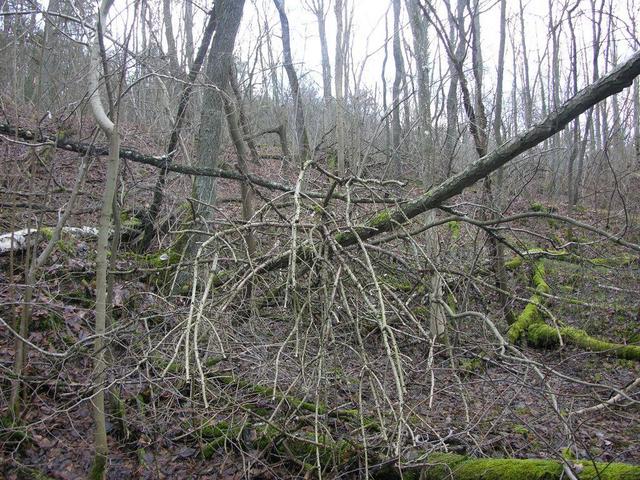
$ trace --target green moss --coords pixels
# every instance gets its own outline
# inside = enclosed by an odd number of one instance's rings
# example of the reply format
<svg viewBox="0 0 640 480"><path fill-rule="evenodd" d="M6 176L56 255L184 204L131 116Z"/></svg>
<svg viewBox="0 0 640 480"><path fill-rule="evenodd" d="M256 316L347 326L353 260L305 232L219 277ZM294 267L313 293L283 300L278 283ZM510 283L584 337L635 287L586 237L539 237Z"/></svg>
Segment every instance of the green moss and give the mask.
<svg viewBox="0 0 640 480"><path fill-rule="evenodd" d="M542 260L538 260L534 265L534 269L533 273L532 280L533 285L538 292L543 293L550 293L551 289L545 280L545 269L544 264Z"/></svg>
<svg viewBox="0 0 640 480"><path fill-rule="evenodd" d="M627 266L633 264L637 259L636 257L629 255L624 256L608 258L598 258L590 259L588 262L596 266L614 267L618 267Z"/></svg>
<svg viewBox="0 0 640 480"><path fill-rule="evenodd" d="M54 230L53 228L43 226L38 229L38 232L48 241L52 239Z"/></svg>
<svg viewBox="0 0 640 480"><path fill-rule="evenodd" d="M181 254L171 248L163 250L150 254L144 255L143 257L145 262L150 266L154 268L161 268L178 264L181 258Z"/></svg>
<svg viewBox="0 0 640 480"><path fill-rule="evenodd" d="M406 292L410 292L414 291L416 287L413 283L408 280L399 278L392 275L384 274L383 276L378 278L380 283L386 285L395 290Z"/></svg>
<svg viewBox="0 0 640 480"><path fill-rule="evenodd" d="M483 362L478 358L474 358L470 359L463 359L459 364L459 368L461 372L461 376L466 378L478 373L484 371L485 367Z"/></svg>
<svg viewBox="0 0 640 480"><path fill-rule="evenodd" d="M135 230L140 229L143 225L142 220L134 215L133 215L128 211L122 211L120 215L120 224L123 229L130 229Z"/></svg>
<svg viewBox="0 0 640 480"><path fill-rule="evenodd" d="M430 316L430 309L428 306L420 305L413 308L412 312L417 319L428 319Z"/></svg>
<svg viewBox="0 0 640 480"><path fill-rule="evenodd" d="M514 270L518 268L522 265L523 261L523 258L519 256L516 256L510 259L511 260L506 261L504 265L507 270Z"/></svg>
<svg viewBox="0 0 640 480"><path fill-rule="evenodd" d="M64 319L59 315L55 312L51 311L46 316L39 319L38 325L40 331L59 331L64 324Z"/></svg>
<svg viewBox="0 0 640 480"><path fill-rule="evenodd" d="M509 341L513 343L517 343L526 331L536 324L542 322L542 316L538 308L541 298L537 295L533 295L524 309L517 318L515 322L509 328L508 333Z"/></svg>
<svg viewBox="0 0 640 480"><path fill-rule="evenodd" d="M391 211L385 209L376 214L366 225L370 227L377 228L389 222L391 218Z"/></svg>
<svg viewBox="0 0 640 480"><path fill-rule="evenodd" d="M548 209L543 205L539 202L535 202L530 205L530 210L536 212L544 212L544 213L548 212Z"/></svg>
<svg viewBox="0 0 640 480"><path fill-rule="evenodd" d="M640 346L632 345L623 345L598 339L588 335L585 331L571 327L561 327L560 334L566 343L570 343L587 350L598 352L609 352L619 358L629 360L640 360ZM532 345L542 347L553 347L559 344L558 334L557 330L543 323L538 323L529 327L527 333L527 338Z"/></svg>
<svg viewBox="0 0 640 480"><path fill-rule="evenodd" d="M448 227L451 233L453 241L459 238L461 233L461 229L460 222L456 221L451 221L447 223L447 227Z"/></svg>
<svg viewBox="0 0 640 480"><path fill-rule="evenodd" d="M88 475L89 480L101 480L105 479L106 475L106 469L107 459L106 455L95 453L94 460L91 469Z"/></svg>
<svg viewBox="0 0 640 480"><path fill-rule="evenodd" d="M11 444L15 443L20 445L25 444L30 441L26 428L21 424L19 420L16 420L11 412L10 412L0 417L0 440L2 443Z"/></svg>
<svg viewBox="0 0 640 480"><path fill-rule="evenodd" d="M530 433L528 429L523 425L519 424L514 424L512 427L512 431L517 434L527 437Z"/></svg>
<svg viewBox="0 0 640 480"><path fill-rule="evenodd" d="M273 398L279 402L283 401L296 409L311 412L317 412L321 415L327 415L334 418L339 418L344 420L359 421L360 417L360 413L358 409L347 409L333 410L325 405L306 401L295 397L291 395L286 395L282 393L277 389L274 391L273 387L254 384L226 375L216 377L217 380L228 385L232 385L249 390L269 400ZM378 430L379 426L377 422L365 417L365 424L371 424L373 430Z"/></svg>
<svg viewBox="0 0 640 480"><path fill-rule="evenodd" d="M562 463L553 460L515 459L472 459L458 455L437 453L429 456L428 462L434 466L428 468L423 477L429 480L558 480L564 477ZM594 465L586 460L583 464L579 462L582 468L578 478L582 480L640 480L640 467L617 463L598 463Z"/></svg>

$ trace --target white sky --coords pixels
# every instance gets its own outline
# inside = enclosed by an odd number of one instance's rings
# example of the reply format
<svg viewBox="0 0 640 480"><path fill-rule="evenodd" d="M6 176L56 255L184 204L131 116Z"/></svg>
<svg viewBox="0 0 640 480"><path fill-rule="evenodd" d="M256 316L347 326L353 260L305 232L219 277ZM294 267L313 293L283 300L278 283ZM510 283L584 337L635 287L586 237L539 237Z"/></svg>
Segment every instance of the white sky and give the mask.
<svg viewBox="0 0 640 480"><path fill-rule="evenodd" d="M344 0L353 14L353 24L351 44L354 64L356 71L367 57L362 82L370 89L379 89L385 39L385 15L388 11L389 36L392 35L393 14L390 0ZM285 6L289 19L293 54L299 76L306 81L313 80L321 91L321 57L316 18L307 6L305 0L285 0ZM236 52L241 60L246 61L253 51L266 17L274 35L271 40L276 58L281 61L280 25L278 16L272 0L246 0L241 28L236 44ZM485 91L490 93L495 75L499 28L499 0L481 0L481 32L485 77ZM538 51L543 55L547 44L548 0L523 0L527 38L527 48L532 71L532 77L536 74ZM621 58L630 53L629 23L629 10L640 19L640 0L614 0L614 14L618 16L616 37L619 41L618 53ZM578 49L591 43L591 0L581 0L579 8L586 14L576 21L578 34ZM335 18L333 0L325 0L327 12L326 26L332 72L335 52ZM515 33L516 49L520 48L518 8L519 0L507 0L507 18L511 31ZM174 30L180 46L184 33L181 25L183 13L183 0L172 0ZM210 0L204 2L205 8L199 7L200 2L194 4L194 31L196 49L203 26L205 12L209 7ZM505 76L505 90L510 89L512 69L512 56L509 38L507 41ZM116 0L112 14L124 16L131 15L131 0ZM411 45L412 39L406 11L405 1L401 0L403 15L401 26L406 41ZM433 40L432 56L439 55L439 60L446 69L446 57L442 50L436 52L437 43L434 31L430 26L430 35ZM386 76L389 88L393 77L394 66L390 40L388 46L389 54ZM578 0L552 0L554 9L558 12L567 1L572 5ZM564 48L560 54L566 58L568 54L566 35L568 28L563 28ZM161 16L156 10L155 21L162 22ZM606 69L602 60L601 73ZM442 0L438 0L437 4L442 6ZM582 85L587 83L583 78Z"/></svg>

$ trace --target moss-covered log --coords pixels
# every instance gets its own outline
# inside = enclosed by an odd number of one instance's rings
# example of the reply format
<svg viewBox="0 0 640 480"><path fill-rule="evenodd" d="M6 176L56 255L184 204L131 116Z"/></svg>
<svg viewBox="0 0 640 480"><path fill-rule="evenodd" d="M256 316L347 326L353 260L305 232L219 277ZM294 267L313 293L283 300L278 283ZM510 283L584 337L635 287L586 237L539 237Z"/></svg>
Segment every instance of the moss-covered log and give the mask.
<svg viewBox="0 0 640 480"><path fill-rule="evenodd" d="M545 279L545 271L543 262L541 258L533 266L532 283L536 292L529 300L523 311L509 329L508 338L513 344L525 338L532 347L556 347L560 342L559 334L565 342L590 351L609 353L623 359L640 361L640 346L632 345L624 345L595 338L589 335L583 330L567 326L562 326L555 328L544 323L544 319L539 307L543 299L542 294L550 293L550 288Z"/></svg>
<svg viewBox="0 0 640 480"><path fill-rule="evenodd" d="M640 346L634 345L625 345L606 341L595 338L589 335L583 330L565 326L560 328L559 332L565 342L569 343L584 349L596 352L604 352L609 353L623 359L640 361ZM558 330L543 323L536 323L529 326L527 332L527 339L530 345L538 347L553 347L559 345Z"/></svg>
<svg viewBox="0 0 640 480"><path fill-rule="evenodd" d="M543 260L537 260L533 266L532 283L536 293L532 296L522 312L508 330L508 338L513 343L518 342L523 336L530 326L543 321L542 315L539 309L539 306L543 299L541 294L549 294L550 288L545 279L545 272Z"/></svg>
<svg viewBox="0 0 640 480"><path fill-rule="evenodd" d="M420 479L427 480L558 480L568 478L560 461L548 460L524 459L495 459L489 458L477 459L454 454L440 453L429 454L424 463L428 465L401 470L396 467L391 467L377 473L375 477L380 480ZM640 466L617 463L599 463L572 461L573 469L577 474L578 480L640 480Z"/></svg>

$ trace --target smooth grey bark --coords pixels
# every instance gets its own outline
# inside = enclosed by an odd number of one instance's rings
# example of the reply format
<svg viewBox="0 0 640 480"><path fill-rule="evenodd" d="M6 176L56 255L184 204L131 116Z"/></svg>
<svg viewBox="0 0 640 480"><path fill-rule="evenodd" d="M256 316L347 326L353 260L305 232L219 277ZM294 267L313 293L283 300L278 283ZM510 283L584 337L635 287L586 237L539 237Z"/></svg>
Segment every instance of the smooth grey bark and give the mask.
<svg viewBox="0 0 640 480"><path fill-rule="evenodd" d="M177 150L184 120L186 116L190 98L193 88L193 83L199 74L209 47L216 23L214 10L209 15L202 39L196 58L191 66L187 80L187 83L183 84L178 103L176 115L174 120L169 142L166 149L166 166L168 167L172 162ZM143 238L140 249L145 251L150 245L156 230L156 221L161 208L164 194L164 189L168 168L165 167L160 173L156 182L154 189L153 199L149 209L149 218L145 225L145 229Z"/></svg>
<svg viewBox="0 0 640 480"><path fill-rule="evenodd" d="M386 76L386 68L388 61L388 42L389 38L388 23L388 9L385 15L385 30L384 53L381 69L382 99L384 115L385 148L385 153L387 157L387 161L391 158L391 133L389 115L387 114L388 110L388 92Z"/></svg>
<svg viewBox="0 0 640 480"><path fill-rule="evenodd" d="M431 96L429 62L429 57L428 20L423 15L415 0L405 0L406 7L409 13L410 25L413 37L413 47L416 64L418 100L418 113L420 120L420 125L421 131L426 136L427 148L432 148L433 135L431 121Z"/></svg>
<svg viewBox="0 0 640 480"><path fill-rule="evenodd" d="M236 65L232 65L229 78L231 90L235 99L235 106L237 110L237 122L242 132L242 136L249 150L250 156L250 161L257 164L259 160L259 156L250 125L244 106L244 95L243 97L238 81Z"/></svg>
<svg viewBox="0 0 640 480"><path fill-rule="evenodd" d="M498 58L497 77L493 123L493 132L496 146L501 145L503 141L502 128L503 128L502 115L503 91L506 33L506 0L500 0L500 34ZM504 248L501 242L496 241L495 237L491 237L490 241L493 249L493 269L496 276L496 285L501 289L499 295L500 302L503 308L507 308L509 298L501 292L507 288L507 278L504 266ZM499 211L503 211L504 168L504 166L497 171L494 201L495 205ZM490 188L490 184L486 187Z"/></svg>
<svg viewBox="0 0 640 480"><path fill-rule="evenodd" d="M293 63L290 41L289 21L285 11L284 0L273 0L278 11L281 25L284 66L289 82L294 103L296 141L297 145L300 165L302 165L310 155L310 149L308 136L305 123L305 118L298 77L295 69Z"/></svg>
<svg viewBox="0 0 640 480"><path fill-rule="evenodd" d="M230 96L224 96L224 104L230 136L238 157L238 167L241 173L246 174L248 171L248 165L251 153L243 138L243 134L240 122L240 110L239 105L230 100ZM254 194L249 181L242 181L240 187L241 191L242 211L242 219L246 222L250 222L254 214ZM252 229L248 229L243 233L247 255L249 259L254 255L256 248L256 241L254 233ZM230 77L235 78L235 68L231 68ZM250 295L251 288L250 286L248 293Z"/></svg>
<svg viewBox="0 0 640 480"><path fill-rule="evenodd" d="M579 117L573 121L572 133L572 137L567 167L569 207L575 206L575 198L574 191L575 185L574 178L574 165L578 152L580 144L580 126ZM568 19L570 39L571 79L573 94L577 93L578 78L577 67L577 46L573 13L578 4L576 4L573 8L568 10Z"/></svg>
<svg viewBox="0 0 640 480"><path fill-rule="evenodd" d="M173 29L171 9L171 0L163 0L163 15L165 30L165 37L167 44L167 51L171 73L175 76L179 76L180 68L178 59L176 43Z"/></svg>
<svg viewBox="0 0 640 480"><path fill-rule="evenodd" d="M334 105L336 121L336 159L338 175L343 176L346 168L345 161L345 134L343 94L344 58L344 43L343 39L344 27L344 9L342 0L335 0L334 10L336 21L336 39L335 62L335 105Z"/></svg>
<svg viewBox="0 0 640 480"><path fill-rule="evenodd" d="M219 0L214 6L217 25L208 57L204 83L215 86L206 89L203 100L195 166L202 168L216 168L223 137L223 127L226 123L224 105L222 97L229 83L229 76L230 66L233 62L233 53L236 37L242 16L244 4L244 0ZM215 203L216 195L215 181L213 177L205 177L197 176L193 184L193 197L198 200L195 210L197 221L209 221L213 215L213 210L210 206Z"/></svg>
<svg viewBox="0 0 640 480"><path fill-rule="evenodd" d="M93 463L89 477L93 480L99 480L106 477L108 446L106 429L105 396L107 362L105 338L107 318L107 277L109 241L114 200L118 177L120 158L120 142L114 101L109 104L111 116L107 114L100 98L100 71L106 78L109 73L106 69L104 45L102 38L108 12L114 0L102 0L98 9L96 33L90 45L90 66L88 91L90 108L97 124L109 141L109 154L107 164L107 170L101 208L96 249L96 289L95 312L94 369L93 379L94 383L94 394L91 400L95 426L94 439L95 450Z"/></svg>
<svg viewBox="0 0 640 480"><path fill-rule="evenodd" d="M530 83L529 64L527 50L524 15L524 10L522 0L519 0L520 22L521 44L521 48L523 71L523 85L524 107L525 128L529 128L531 126L533 117L532 110L533 103Z"/></svg>
<svg viewBox="0 0 640 480"><path fill-rule="evenodd" d="M326 31L326 21L327 13L325 10L324 0L312 0L309 5L312 12L316 17L318 29L321 50L323 89L323 98L325 103L325 107L329 107L332 100L331 75L331 69ZM337 53L338 47L336 47L336 55Z"/></svg>
<svg viewBox="0 0 640 480"><path fill-rule="evenodd" d="M187 71L191 70L192 65L194 58L194 50L193 27L193 7L192 0L184 0L184 18L185 40L185 54L186 60L185 64Z"/></svg>
<svg viewBox="0 0 640 480"><path fill-rule="evenodd" d="M400 151L402 134L401 121L400 95L405 74L404 64L400 34L400 26L401 4L400 0L392 0L393 4L393 54L395 70L395 74L392 89L392 105L391 126L392 148L392 164L395 178L399 178L402 173L402 156Z"/></svg>
<svg viewBox="0 0 640 480"><path fill-rule="evenodd" d="M560 85L562 80L560 74L560 27L562 19L554 19L553 8L554 3L553 0L548 0L548 34L551 40L550 88L551 97L550 108L557 109L560 104ZM551 140L552 149L551 156L551 167L549 170L548 184L550 197L554 197L557 191L557 182L560 165L560 157L559 153L560 147L560 131L559 134L552 137Z"/></svg>
<svg viewBox="0 0 640 480"><path fill-rule="evenodd" d="M452 16L449 0L446 1L449 12L449 23L450 23L448 40L451 49L455 48L455 60L448 56L448 61L450 76L450 80L446 100L446 127L445 138L443 148L445 160L445 168L444 175L446 179L451 175L454 166L455 158L456 145L459 139L458 128L458 93L459 73L458 69L455 65L456 61L462 61L464 57L465 43L464 38L458 35L456 25L463 22L463 18L464 0L458 0L457 5L457 13L455 17Z"/></svg>

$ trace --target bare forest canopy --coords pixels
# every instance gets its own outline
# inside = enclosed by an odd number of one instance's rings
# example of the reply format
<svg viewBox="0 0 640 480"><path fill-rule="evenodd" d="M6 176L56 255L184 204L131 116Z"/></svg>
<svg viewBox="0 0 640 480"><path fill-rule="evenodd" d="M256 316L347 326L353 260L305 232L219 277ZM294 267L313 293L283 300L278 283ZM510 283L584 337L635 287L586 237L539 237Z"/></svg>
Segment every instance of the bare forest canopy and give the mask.
<svg viewBox="0 0 640 480"><path fill-rule="evenodd" d="M640 479L640 46L636 29L640 2L605 0L527 1L486 0L304 0L135 1L0 0L0 241L0 476L8 478L146 478Z"/></svg>

